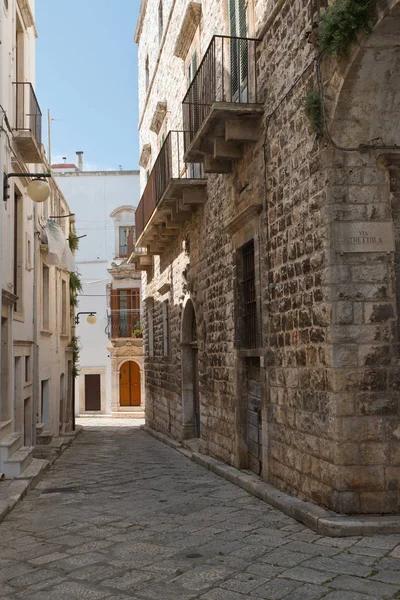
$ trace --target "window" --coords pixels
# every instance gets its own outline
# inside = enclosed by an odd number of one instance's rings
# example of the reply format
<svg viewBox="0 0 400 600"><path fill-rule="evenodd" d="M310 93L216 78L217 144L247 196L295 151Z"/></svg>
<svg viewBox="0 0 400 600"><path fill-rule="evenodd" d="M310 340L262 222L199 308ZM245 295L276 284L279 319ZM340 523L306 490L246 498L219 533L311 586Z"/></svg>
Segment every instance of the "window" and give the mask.
<svg viewBox="0 0 400 600"><path fill-rule="evenodd" d="M140 291L138 287L133 289L111 290L111 338L127 338L140 336Z"/></svg>
<svg viewBox="0 0 400 600"><path fill-rule="evenodd" d="M241 248L241 283L242 319L243 329L242 342L245 348L251 349L257 347L257 309L255 279L255 264L254 241L253 239Z"/></svg>
<svg viewBox="0 0 400 600"><path fill-rule="evenodd" d="M120 257L124 257L127 256L128 246L128 238L130 227L119 227L119 253L118 253Z"/></svg>
<svg viewBox="0 0 400 600"><path fill-rule="evenodd" d="M162 306L163 310L163 352L164 356L169 356L170 351L169 318L169 302L165 301Z"/></svg>
<svg viewBox="0 0 400 600"><path fill-rule="evenodd" d="M62 335L67 333L67 309L68 311L67 304L67 285L65 280L62 280L62 291L61 289L62 297L62 313L61 317L62 321L61 327L61 331Z"/></svg>
<svg viewBox="0 0 400 600"><path fill-rule="evenodd" d="M158 13L158 30L159 44L161 44L163 33L163 7L162 0L160 0L159 4Z"/></svg>
<svg viewBox="0 0 400 600"><path fill-rule="evenodd" d="M49 267L43 264L42 275L42 328L45 330L49 330L50 323L49 322Z"/></svg>
<svg viewBox="0 0 400 600"><path fill-rule="evenodd" d="M154 311L153 307L152 307L148 309L147 314L147 320L148 342L148 356L153 358L154 354Z"/></svg>
<svg viewBox="0 0 400 600"><path fill-rule="evenodd" d="M231 71L231 92L232 100L236 102L240 99L244 101L248 101L247 97L248 91L248 42L244 39L232 40L231 47L230 65ZM237 38L246 38L248 33L246 7L246 0L229 0L229 13L230 35Z"/></svg>
<svg viewBox="0 0 400 600"><path fill-rule="evenodd" d="M146 93L149 87L149 82L150 78L149 73L149 58L147 55L145 63L145 85Z"/></svg>
<svg viewBox="0 0 400 600"><path fill-rule="evenodd" d="M30 382L31 378L31 377L30 356L25 356L25 383L26 383Z"/></svg>
<svg viewBox="0 0 400 600"><path fill-rule="evenodd" d="M194 50L194 51L190 60L187 71L187 76L188 84L189 86L192 82L197 70L198 60L197 50Z"/></svg>

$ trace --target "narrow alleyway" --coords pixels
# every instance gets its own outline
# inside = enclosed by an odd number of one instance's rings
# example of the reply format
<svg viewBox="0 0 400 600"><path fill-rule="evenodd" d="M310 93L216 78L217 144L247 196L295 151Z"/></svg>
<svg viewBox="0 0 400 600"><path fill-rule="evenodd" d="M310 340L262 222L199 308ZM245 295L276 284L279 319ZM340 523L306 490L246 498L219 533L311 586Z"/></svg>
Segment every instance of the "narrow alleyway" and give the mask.
<svg viewBox="0 0 400 600"><path fill-rule="evenodd" d="M400 535L340 539L322 538L242 490L199 467L137 428L104 426L88 427L53 466L44 479L0 525L0 599L31 600L118 599L183 600L194 598L209 600L243 600L247 598L306 600L377 600L400 597Z"/></svg>

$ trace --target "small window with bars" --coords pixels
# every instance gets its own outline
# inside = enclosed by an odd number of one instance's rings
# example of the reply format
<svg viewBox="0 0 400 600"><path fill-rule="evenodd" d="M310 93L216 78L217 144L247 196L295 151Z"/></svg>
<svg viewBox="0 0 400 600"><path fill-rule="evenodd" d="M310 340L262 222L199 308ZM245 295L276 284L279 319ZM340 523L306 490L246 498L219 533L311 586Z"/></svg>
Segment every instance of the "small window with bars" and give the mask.
<svg viewBox="0 0 400 600"><path fill-rule="evenodd" d="M251 349L257 348L258 344L257 323L257 307L256 292L255 269L255 256L254 239L241 247L241 271L240 288L242 323L241 343L245 349Z"/></svg>

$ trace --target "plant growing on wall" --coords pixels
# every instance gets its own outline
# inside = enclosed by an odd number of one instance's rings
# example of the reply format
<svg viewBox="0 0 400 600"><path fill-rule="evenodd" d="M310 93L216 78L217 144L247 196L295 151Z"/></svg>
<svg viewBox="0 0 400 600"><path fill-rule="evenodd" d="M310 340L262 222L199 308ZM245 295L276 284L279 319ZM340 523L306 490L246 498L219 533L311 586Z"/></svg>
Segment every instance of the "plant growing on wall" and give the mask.
<svg viewBox="0 0 400 600"><path fill-rule="evenodd" d="M133 331L133 337L136 338L142 338L143 336L143 330L142 330L140 322L139 321L135 323Z"/></svg>
<svg viewBox="0 0 400 600"><path fill-rule="evenodd" d="M321 51L326 51L329 55L339 56L345 54L349 45L355 38L358 30L363 29L367 32L371 31L369 25L370 7L372 0L335 0L333 4L327 8L321 19L318 31L318 44Z"/></svg>
<svg viewBox="0 0 400 600"><path fill-rule="evenodd" d="M72 375L75 379L79 374L79 359L80 351L79 338L77 337L72 337L69 347L72 348L73 353L73 362Z"/></svg>
<svg viewBox="0 0 400 600"><path fill-rule="evenodd" d="M79 248L79 238L73 230L71 229L68 239L68 241L71 252L76 252Z"/></svg>
<svg viewBox="0 0 400 600"><path fill-rule="evenodd" d="M309 90L306 95L305 100L305 113L311 125L315 132L318 137L322 135L323 127L323 111L322 100L319 93L314 90Z"/></svg>
<svg viewBox="0 0 400 600"><path fill-rule="evenodd" d="M82 289L82 283L78 272L70 272L70 303L71 307L78 307L78 296Z"/></svg>

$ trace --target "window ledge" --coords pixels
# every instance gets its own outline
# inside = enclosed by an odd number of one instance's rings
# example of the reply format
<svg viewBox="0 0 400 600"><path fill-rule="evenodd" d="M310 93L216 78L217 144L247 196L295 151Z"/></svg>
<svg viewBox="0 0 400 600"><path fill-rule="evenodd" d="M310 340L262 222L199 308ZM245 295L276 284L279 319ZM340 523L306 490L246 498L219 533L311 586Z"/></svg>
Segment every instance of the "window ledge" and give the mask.
<svg viewBox="0 0 400 600"><path fill-rule="evenodd" d="M41 334L45 336L49 337L53 335L53 331L45 329L41 329Z"/></svg>
<svg viewBox="0 0 400 600"><path fill-rule="evenodd" d="M244 357L260 357L264 355L265 351L263 348L256 348L254 349L239 349L238 352L239 356Z"/></svg>

